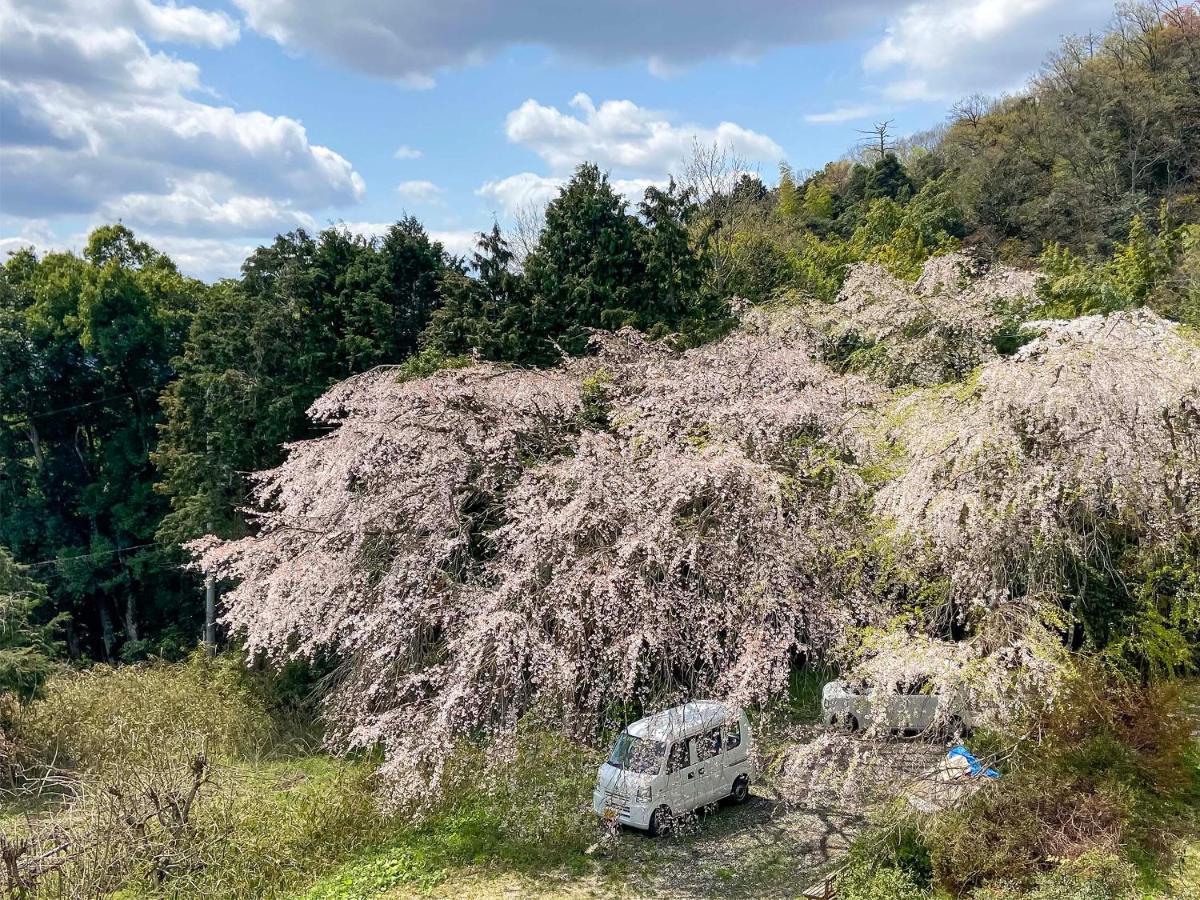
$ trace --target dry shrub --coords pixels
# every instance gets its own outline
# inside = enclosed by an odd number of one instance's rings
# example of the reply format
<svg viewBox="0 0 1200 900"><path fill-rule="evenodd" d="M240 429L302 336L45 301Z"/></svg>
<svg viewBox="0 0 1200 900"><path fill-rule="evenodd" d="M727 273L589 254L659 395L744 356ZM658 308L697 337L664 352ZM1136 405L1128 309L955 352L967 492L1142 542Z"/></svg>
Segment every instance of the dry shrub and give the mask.
<svg viewBox="0 0 1200 900"><path fill-rule="evenodd" d="M231 658L211 659L199 652L182 665L154 663L116 668L101 666L51 679L42 699L14 713L11 729L15 739L54 768L98 772L139 762L143 754L156 752L158 745L201 744L195 750L216 757L254 753L268 737L269 717L248 683L242 664Z"/></svg>
<svg viewBox="0 0 1200 900"><path fill-rule="evenodd" d="M122 891L130 896L213 897L272 897L300 887L334 863L386 835L388 824L376 807L369 765L318 758L245 767L220 764L183 746L151 741L137 748L138 764L85 775L75 781L70 801L0 836L0 881L9 895L80 900Z"/></svg>
<svg viewBox="0 0 1200 900"><path fill-rule="evenodd" d="M1147 874L1165 869L1181 840L1195 833L1200 786L1191 732L1175 685L1166 684L1137 685L1090 663L1082 663L1064 687L1057 701L1012 748L1006 774L989 789L976 795L965 808L940 816L927 835L938 880L957 891L991 883L1029 885L1034 876L1065 861L1114 856L1137 863Z"/></svg>

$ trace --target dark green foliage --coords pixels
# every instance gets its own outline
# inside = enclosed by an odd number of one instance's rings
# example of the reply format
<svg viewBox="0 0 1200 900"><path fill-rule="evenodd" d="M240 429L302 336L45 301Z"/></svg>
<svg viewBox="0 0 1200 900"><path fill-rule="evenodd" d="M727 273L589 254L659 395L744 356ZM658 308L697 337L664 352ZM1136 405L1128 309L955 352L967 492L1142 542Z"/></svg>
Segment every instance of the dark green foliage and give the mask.
<svg viewBox="0 0 1200 900"><path fill-rule="evenodd" d="M55 658L62 655L65 646L57 639L66 617L60 614L43 624L35 617L47 603L46 587L33 579L28 568L18 565L5 548L0 547L0 692L11 691L24 701L36 696L44 683L55 670Z"/></svg>
<svg viewBox="0 0 1200 900"><path fill-rule="evenodd" d="M448 273L442 285L443 304L433 315L423 338L426 350L448 355L474 353L487 360L522 360L534 358L541 350L541 342L535 337L531 328L534 309L525 279L513 269L514 257L498 226L494 225L491 233L481 234L473 258L474 276L459 272Z"/></svg>
<svg viewBox="0 0 1200 900"><path fill-rule="evenodd" d="M628 324L653 325L645 265L640 250L640 223L626 211L625 203L611 188L607 178L594 164L584 164L545 212L545 227L537 247L526 262L525 273L533 299L529 325L534 343L526 360L538 363L550 363L559 356L554 344L567 353L579 354L586 348L589 328L615 329Z"/></svg>
<svg viewBox="0 0 1200 900"><path fill-rule="evenodd" d="M904 166L893 153L887 153L866 171L863 181L863 198L869 200L884 198L904 201L913 194L913 185Z"/></svg>
<svg viewBox="0 0 1200 900"><path fill-rule="evenodd" d="M374 241L333 228L312 239L301 231L281 237L246 260L243 278L210 287L180 275L172 262L118 224L93 231L83 255L17 253L0 271L0 538L19 561L55 561L43 570L51 602L42 615L68 614L67 638L72 654L124 660L183 653L195 643L202 606L196 577L184 571L178 543L211 530L227 536L245 532L238 508L246 501L245 473L279 462L282 443L311 434L304 410L333 382L381 363L403 363L440 300L441 281L452 266L415 220L408 218Z"/></svg>
<svg viewBox="0 0 1200 900"><path fill-rule="evenodd" d="M314 238L301 231L278 237L271 246L260 248L244 262L241 282L227 281L215 286L198 308L180 356L174 361L179 375L162 397L167 419L153 460L162 472L161 491L170 497L171 509L157 530L161 540L183 541L211 531L226 537L245 533L239 508L247 501L245 474L280 462L283 443L312 434L305 410L330 384L377 365L401 363L408 358L440 302L442 280L455 273L439 243L431 242L415 218L395 223L381 239L369 240L332 227Z"/></svg>
<svg viewBox="0 0 1200 900"><path fill-rule="evenodd" d="M424 337L424 346L447 356L472 352L486 359L548 366L565 354L578 355L586 350L591 330L636 327L654 339L678 332L684 343L696 343L720 333L730 322L726 303L707 286L708 263L702 243L695 245L689 226L695 206L690 195L672 182L666 190L650 187L639 205L640 218L629 214L624 200L612 190L607 178L594 164L582 165L546 211L545 226L535 249L526 260L523 273L514 272L513 254L497 227L480 239L473 261L474 273L447 277L444 287L444 306L435 314ZM740 185L746 195L757 194L753 180Z"/></svg>
<svg viewBox="0 0 1200 900"><path fill-rule="evenodd" d="M52 603L45 616L68 613L67 639L73 652L115 658L121 640L136 641L167 625L194 621L180 605L180 591L191 579L178 570L179 554L152 544L166 504L152 491L156 474L149 459L162 418L157 396L173 376L170 360L178 351L191 317L207 291L204 285L180 275L171 261L136 239L124 226L109 226L93 232L83 256L56 252L39 260L27 251L12 256L0 272L0 539L21 562L56 560L56 565L38 570L47 582Z"/></svg>
<svg viewBox="0 0 1200 900"><path fill-rule="evenodd" d="M646 309L641 320L630 323L646 331L651 338L678 331L686 344L695 344L719 335L731 324L726 299L718 296L707 284L707 274L710 269L706 246L692 247L690 233L691 220L696 209L690 191L680 190L672 178L666 191L653 187L648 188L639 207L643 227L639 233L639 246L645 273ZM744 175L734 187L736 202L753 202L766 192L760 192L761 182Z"/></svg>

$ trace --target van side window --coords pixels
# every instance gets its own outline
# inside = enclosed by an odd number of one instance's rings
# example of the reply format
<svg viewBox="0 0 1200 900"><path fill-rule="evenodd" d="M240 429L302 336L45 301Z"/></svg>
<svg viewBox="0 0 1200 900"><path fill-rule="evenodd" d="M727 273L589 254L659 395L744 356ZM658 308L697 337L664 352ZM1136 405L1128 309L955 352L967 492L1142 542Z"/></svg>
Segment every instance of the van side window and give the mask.
<svg viewBox="0 0 1200 900"><path fill-rule="evenodd" d="M740 746L741 740L740 720L736 720L726 723L724 733L725 748L728 750Z"/></svg>
<svg viewBox="0 0 1200 900"><path fill-rule="evenodd" d="M697 748L697 758L699 762L719 755L721 751L721 727L716 727L707 732L697 736L698 743Z"/></svg>
<svg viewBox="0 0 1200 900"><path fill-rule="evenodd" d="M672 746L668 759L667 772L672 773L687 768L690 763L687 743L683 741L676 741Z"/></svg>

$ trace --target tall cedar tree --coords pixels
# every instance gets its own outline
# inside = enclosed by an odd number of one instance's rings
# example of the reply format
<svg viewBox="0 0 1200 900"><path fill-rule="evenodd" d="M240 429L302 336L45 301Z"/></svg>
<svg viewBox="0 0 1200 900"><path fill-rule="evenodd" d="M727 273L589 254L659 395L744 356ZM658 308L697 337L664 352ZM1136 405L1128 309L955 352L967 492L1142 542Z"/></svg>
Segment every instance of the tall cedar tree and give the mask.
<svg viewBox="0 0 1200 900"><path fill-rule="evenodd" d="M172 262L119 225L96 229L81 256L54 252L39 260L28 250L12 255L3 268L0 287L0 540L22 561L58 560L38 572L47 578L54 613L70 614L67 636L74 653L114 658L123 643L136 655L148 635L189 620L181 608L181 590L188 578L179 571L177 550L152 546L166 503L151 489L156 476L149 457L161 419L158 396L174 374L169 361L178 351L194 308L207 291L203 284L181 276Z"/></svg>
<svg viewBox="0 0 1200 900"><path fill-rule="evenodd" d="M537 354L529 321L531 306L525 279L513 269L514 255L495 223L490 233L481 233L472 260L475 276L459 272L449 273L442 285L442 305L433 315L423 340L425 346L447 355L473 352L488 360L525 360Z"/></svg>
<svg viewBox="0 0 1200 900"><path fill-rule="evenodd" d="M154 460L163 474L160 490L171 498L171 510L161 523L160 538L180 542L211 531L227 537L244 533L246 526L239 511L247 494L244 473L275 465L281 458L281 445L312 433L305 410L330 384L377 365L401 363L416 349L417 339L440 302L440 282L452 268L440 243L431 241L418 221L411 217L394 224L381 239L366 239L332 227L314 238L300 231L277 237L272 246L260 248L244 262L242 281L218 284L197 312L181 356L176 362L178 377L162 397L167 419Z"/></svg>
<svg viewBox="0 0 1200 900"><path fill-rule="evenodd" d="M643 327L653 324L639 239L642 226L626 211L626 202L613 191L606 176L594 163L580 166L569 183L547 207L544 228L538 245L525 264L533 298L529 325L534 335L546 339L532 351L530 362L549 363L557 357L556 344L568 353L580 353L586 348L589 328L615 329L628 324Z"/></svg>

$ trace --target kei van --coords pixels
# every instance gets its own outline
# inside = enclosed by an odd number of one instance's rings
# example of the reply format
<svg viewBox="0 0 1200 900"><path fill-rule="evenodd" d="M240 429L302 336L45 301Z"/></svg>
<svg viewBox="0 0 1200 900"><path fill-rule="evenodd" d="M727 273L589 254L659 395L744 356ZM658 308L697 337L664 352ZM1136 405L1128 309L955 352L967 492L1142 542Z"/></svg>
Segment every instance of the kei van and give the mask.
<svg viewBox="0 0 1200 900"><path fill-rule="evenodd" d="M715 701L695 701L663 711L629 724L620 734L607 761L600 767L593 796L593 811L604 820L631 826L657 835L669 829L675 817L729 797L739 803L747 800L752 774L750 750L751 732L744 711Z"/></svg>

